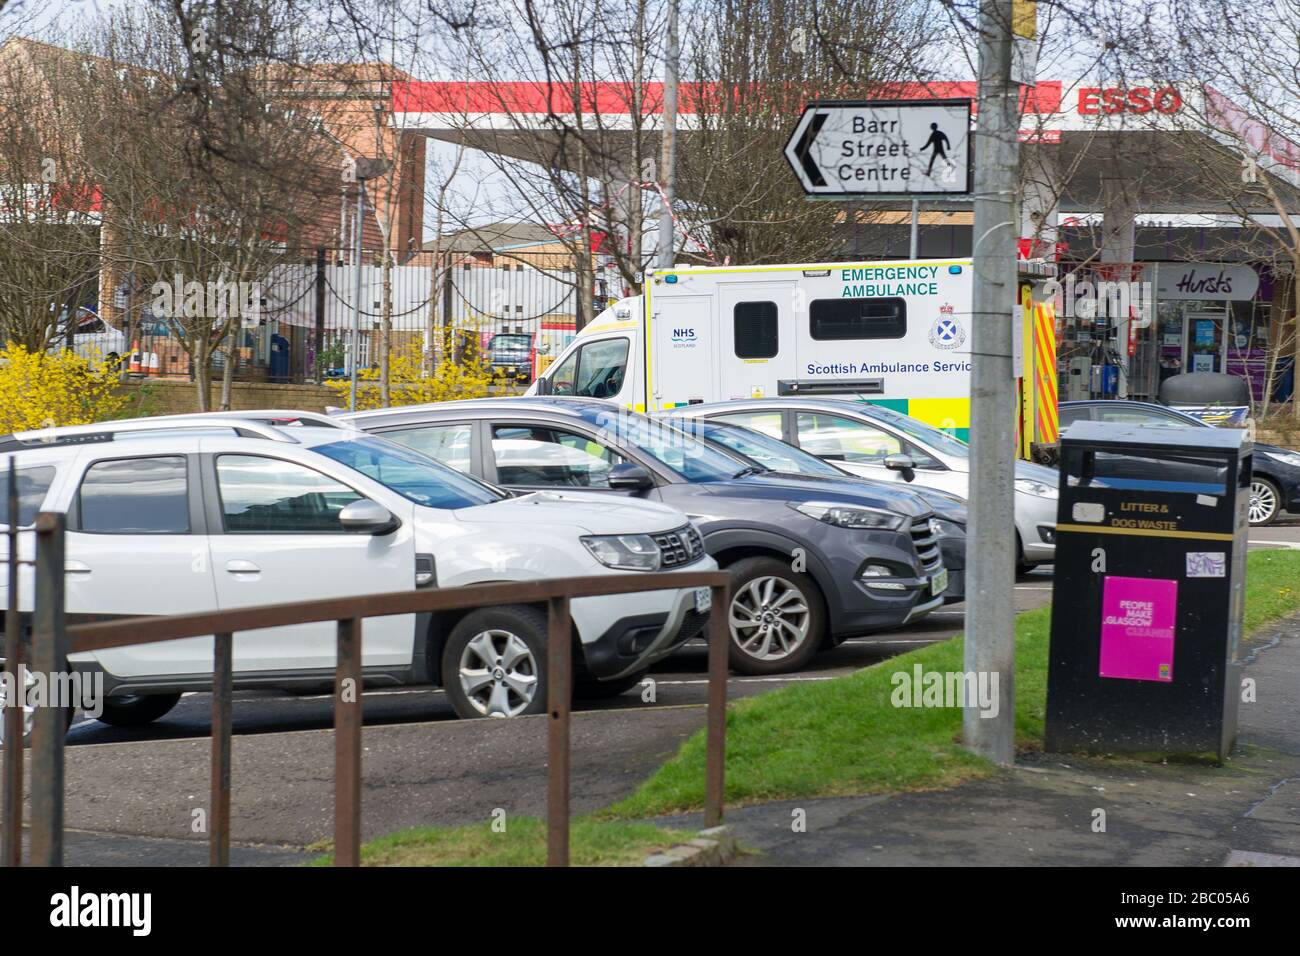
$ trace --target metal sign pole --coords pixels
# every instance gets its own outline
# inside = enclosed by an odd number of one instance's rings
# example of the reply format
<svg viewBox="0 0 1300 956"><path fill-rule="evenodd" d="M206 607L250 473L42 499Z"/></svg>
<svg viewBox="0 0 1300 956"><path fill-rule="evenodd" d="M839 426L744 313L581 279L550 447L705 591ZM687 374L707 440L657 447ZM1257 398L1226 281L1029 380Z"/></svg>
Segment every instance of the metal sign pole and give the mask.
<svg viewBox="0 0 1300 956"><path fill-rule="evenodd" d="M967 706L963 716L964 741L973 751L1001 765L1014 761L1014 603L1007 597L1014 593L1016 550L1014 527L1014 378L1011 310L1015 304L1019 119L1018 86L1011 81L1012 0L982 0L979 21L979 124L975 136L975 189L973 247L974 294L972 323L970 523L964 653L964 670L969 674L997 676L998 700L995 715L986 717L978 706Z"/></svg>

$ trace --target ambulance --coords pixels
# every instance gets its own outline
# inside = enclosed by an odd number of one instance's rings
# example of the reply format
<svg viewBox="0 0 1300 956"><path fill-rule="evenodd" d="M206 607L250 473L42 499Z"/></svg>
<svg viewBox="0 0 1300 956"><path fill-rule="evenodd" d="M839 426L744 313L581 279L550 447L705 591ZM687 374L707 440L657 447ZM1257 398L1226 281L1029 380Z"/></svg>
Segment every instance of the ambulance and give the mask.
<svg viewBox="0 0 1300 956"><path fill-rule="evenodd" d="M622 299L591 322L532 385L527 394L580 395L607 399L637 411L657 412L695 403L795 395L855 397L892 408L965 439L969 438L973 279L970 260L922 260L734 267L688 267L647 273L644 295ZM1042 368L1038 387L1023 387L1021 407L1026 442L1056 439L1037 434L1034 401L1050 386L1050 419L1055 417L1056 374L1054 333L1050 345L1042 346L1052 368ZM1031 322L1015 337L1020 354L1034 355L1032 299L1026 290L1024 312Z"/></svg>

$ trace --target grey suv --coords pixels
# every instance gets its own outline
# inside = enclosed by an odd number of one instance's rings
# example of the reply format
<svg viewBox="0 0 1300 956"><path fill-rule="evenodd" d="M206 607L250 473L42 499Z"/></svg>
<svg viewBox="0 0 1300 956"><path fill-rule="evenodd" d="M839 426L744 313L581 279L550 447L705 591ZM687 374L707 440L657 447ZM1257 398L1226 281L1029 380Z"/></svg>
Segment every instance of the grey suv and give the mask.
<svg viewBox="0 0 1300 956"><path fill-rule="evenodd" d="M937 538L938 527L930 506L912 491L855 487L847 482L812 482L771 473L666 424L600 400L541 397L452 402L342 415L351 424L404 444L487 481L511 489L548 492L569 496L629 495L660 501L689 514L703 536L706 549L732 575L732 665L739 672L754 674L782 673L801 667L819 650L852 635L902 625L941 605L948 580Z"/></svg>

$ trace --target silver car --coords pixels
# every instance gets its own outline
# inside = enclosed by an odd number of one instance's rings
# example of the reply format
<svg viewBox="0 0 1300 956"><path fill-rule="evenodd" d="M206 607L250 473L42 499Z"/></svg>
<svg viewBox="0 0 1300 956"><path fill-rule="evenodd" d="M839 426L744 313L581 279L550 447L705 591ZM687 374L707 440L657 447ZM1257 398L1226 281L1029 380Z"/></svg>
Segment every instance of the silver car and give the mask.
<svg viewBox="0 0 1300 956"><path fill-rule="evenodd" d="M673 409L673 415L716 419L742 425L794 444L854 475L913 483L969 498L969 446L949 433L888 408L850 400L803 398L768 398L693 405ZM1019 460L1015 467L1015 517L1019 564L1027 567L1053 560L1058 491L1056 470Z"/></svg>

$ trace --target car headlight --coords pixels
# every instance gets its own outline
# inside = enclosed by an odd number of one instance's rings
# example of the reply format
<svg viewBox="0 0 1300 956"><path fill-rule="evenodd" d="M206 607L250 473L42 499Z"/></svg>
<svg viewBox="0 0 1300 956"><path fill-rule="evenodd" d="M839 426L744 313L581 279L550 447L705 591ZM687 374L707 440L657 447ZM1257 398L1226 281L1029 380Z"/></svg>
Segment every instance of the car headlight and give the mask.
<svg viewBox="0 0 1300 956"><path fill-rule="evenodd" d="M585 536L580 539L594 558L603 565L613 569L641 571L655 571L659 569L661 558L660 549L652 537L648 535L633 534L625 535Z"/></svg>
<svg viewBox="0 0 1300 956"><path fill-rule="evenodd" d="M1288 451L1286 452L1262 452L1263 456L1271 460L1291 466L1296 467L1300 467L1300 453Z"/></svg>
<svg viewBox="0 0 1300 956"><path fill-rule="evenodd" d="M1015 479L1014 486L1016 490L1036 497L1052 499L1058 498L1058 488L1033 479Z"/></svg>
<svg viewBox="0 0 1300 956"><path fill-rule="evenodd" d="M805 502L803 503L789 503L790 507L806 516L840 527L851 529L900 530L908 520L905 515L880 509L829 502Z"/></svg>
<svg viewBox="0 0 1300 956"><path fill-rule="evenodd" d="M936 517L931 519L931 531L938 537L963 537L967 534L964 526L956 522Z"/></svg>

